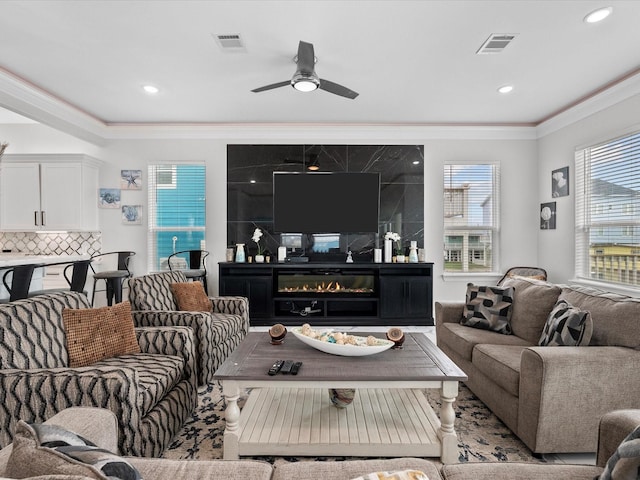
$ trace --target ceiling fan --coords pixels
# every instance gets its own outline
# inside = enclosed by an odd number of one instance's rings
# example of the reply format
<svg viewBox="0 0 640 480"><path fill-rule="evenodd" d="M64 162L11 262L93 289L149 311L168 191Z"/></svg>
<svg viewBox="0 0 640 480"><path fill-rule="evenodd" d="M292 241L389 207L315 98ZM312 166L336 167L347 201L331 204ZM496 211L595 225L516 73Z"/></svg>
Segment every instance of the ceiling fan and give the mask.
<svg viewBox="0 0 640 480"><path fill-rule="evenodd" d="M359 94L351 89L325 79L319 78L315 71L314 66L316 61L313 44L300 40L298 48L298 53L294 60L297 65L297 69L291 80L276 83L253 89L252 92L260 92L290 85L297 90L304 92L308 92L319 89L341 96L351 99L355 99Z"/></svg>

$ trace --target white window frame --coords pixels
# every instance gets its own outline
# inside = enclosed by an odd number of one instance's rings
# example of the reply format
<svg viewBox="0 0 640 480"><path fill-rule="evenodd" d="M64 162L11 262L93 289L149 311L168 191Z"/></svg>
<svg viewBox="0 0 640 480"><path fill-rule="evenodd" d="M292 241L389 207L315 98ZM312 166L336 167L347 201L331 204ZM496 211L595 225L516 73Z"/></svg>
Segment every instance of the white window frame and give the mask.
<svg viewBox="0 0 640 480"><path fill-rule="evenodd" d="M575 281L598 286L622 293L638 295L640 288L640 271L629 270L628 265L637 265L640 259L640 247L636 232L640 231L640 218L634 213L640 210L640 198L626 199L617 191L598 203L592 194L591 182L593 163L605 166L607 161L614 162L624 160L628 161L629 165L619 164L606 175L612 185L617 187L616 181L635 179L635 184L620 187L626 190L638 189L640 185L640 172L637 168L640 149L640 130L636 128L616 138L608 139L593 145L577 148L575 154L576 185L575 206ZM604 238L608 231L613 240L609 246L602 244L591 245L591 233ZM626 146L620 146L617 142L626 142ZM606 271L606 265L610 266L610 271ZM620 240L619 244L614 241Z"/></svg>
<svg viewBox="0 0 640 480"><path fill-rule="evenodd" d="M499 274L500 242L500 164L493 162L449 162L444 164L443 174L443 201L447 202L445 198L447 187L457 191L458 185L446 186L447 172L450 168L461 168L477 166L487 166L492 168L491 205L491 222L487 225L475 225L463 223L452 225L450 220L461 216L456 214L459 209L457 205L453 208L448 208L445 202L443 205L443 214L444 232L443 236L444 250L446 257L446 237L463 237L476 234L482 236L482 232L489 231L491 236L491 264L487 270L478 270L472 269L465 271L447 270L445 264L443 277L459 277L464 276L481 277ZM470 265L474 263L475 254L468 247L467 252L468 260ZM466 256L463 250L462 257Z"/></svg>

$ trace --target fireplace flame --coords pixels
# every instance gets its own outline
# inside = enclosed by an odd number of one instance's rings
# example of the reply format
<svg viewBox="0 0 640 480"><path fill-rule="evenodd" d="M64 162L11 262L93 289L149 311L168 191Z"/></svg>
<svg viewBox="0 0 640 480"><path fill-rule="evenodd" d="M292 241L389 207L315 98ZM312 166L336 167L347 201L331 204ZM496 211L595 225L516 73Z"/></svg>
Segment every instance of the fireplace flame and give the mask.
<svg viewBox="0 0 640 480"><path fill-rule="evenodd" d="M338 281L332 281L327 283L325 282L317 283L313 285L308 284L304 284L300 286L290 287L284 287L279 289L279 292L296 293L310 292L321 293L372 293L374 289L368 288L351 288L341 285Z"/></svg>

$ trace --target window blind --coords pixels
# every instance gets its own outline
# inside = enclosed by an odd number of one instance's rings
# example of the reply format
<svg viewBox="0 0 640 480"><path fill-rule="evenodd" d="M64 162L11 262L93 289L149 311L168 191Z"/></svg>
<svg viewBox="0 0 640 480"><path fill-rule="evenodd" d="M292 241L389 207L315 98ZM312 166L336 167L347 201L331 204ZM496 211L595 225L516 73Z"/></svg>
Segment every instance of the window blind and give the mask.
<svg viewBox="0 0 640 480"><path fill-rule="evenodd" d="M167 257L174 252L192 249L205 249L205 228L206 186L205 181L206 173L204 164L154 164L148 166L148 263L150 271L168 270Z"/></svg>
<svg viewBox="0 0 640 480"><path fill-rule="evenodd" d="M640 285L640 132L625 136L583 149L577 150L575 155L576 171L576 277L628 285Z"/></svg>
<svg viewBox="0 0 640 480"><path fill-rule="evenodd" d="M499 165L491 164L445 164L444 169L444 254L445 272L480 272L497 271L499 219Z"/></svg>

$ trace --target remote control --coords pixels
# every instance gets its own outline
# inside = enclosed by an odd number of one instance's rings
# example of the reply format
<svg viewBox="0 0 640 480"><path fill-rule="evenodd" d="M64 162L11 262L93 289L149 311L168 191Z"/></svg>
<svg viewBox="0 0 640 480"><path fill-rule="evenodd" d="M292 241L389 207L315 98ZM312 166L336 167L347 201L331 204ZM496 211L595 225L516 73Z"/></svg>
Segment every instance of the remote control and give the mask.
<svg viewBox="0 0 640 480"><path fill-rule="evenodd" d="M283 360L278 360L272 365L268 371L268 374L272 376L277 374L283 366L284 362Z"/></svg>
<svg viewBox="0 0 640 480"><path fill-rule="evenodd" d="M293 375L297 375L297 374L299 370L302 365L302 362L298 361L299 362L295 362L292 367L290 373Z"/></svg>
<svg viewBox="0 0 640 480"><path fill-rule="evenodd" d="M291 370L293 366L294 362L290 360L286 360L282 366L282 367L280 370L280 372L284 374L288 374L291 373Z"/></svg>

